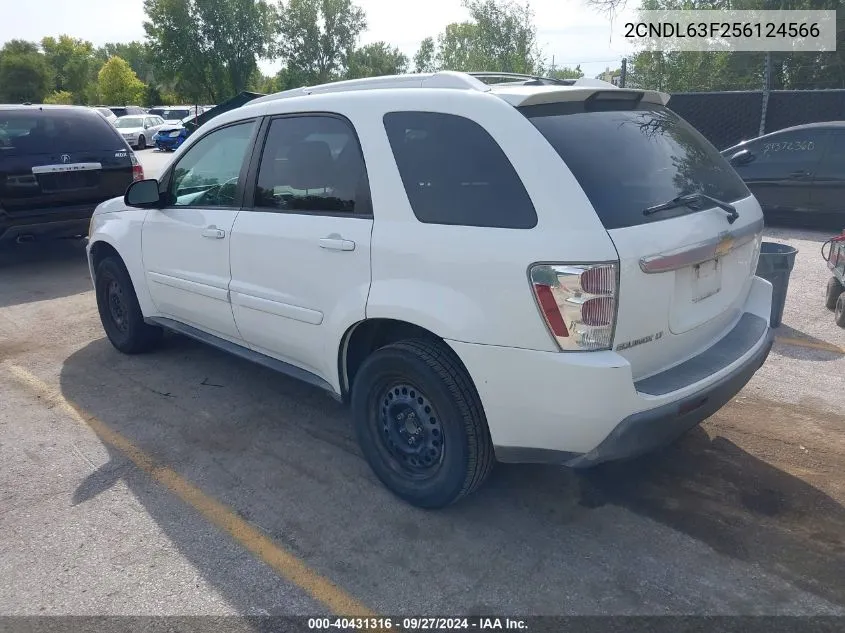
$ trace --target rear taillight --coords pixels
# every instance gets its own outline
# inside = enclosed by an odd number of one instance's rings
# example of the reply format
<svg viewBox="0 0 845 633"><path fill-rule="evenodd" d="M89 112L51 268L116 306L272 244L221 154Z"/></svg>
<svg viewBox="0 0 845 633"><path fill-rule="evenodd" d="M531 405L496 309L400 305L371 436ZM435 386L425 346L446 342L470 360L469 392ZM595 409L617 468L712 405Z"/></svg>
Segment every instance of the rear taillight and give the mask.
<svg viewBox="0 0 845 633"><path fill-rule="evenodd" d="M133 182L137 181L144 180L144 173L143 168L134 153L130 154L132 164Z"/></svg>
<svg viewBox="0 0 845 633"><path fill-rule="evenodd" d="M616 319L618 287L618 265L614 263L596 264L537 264L530 269L530 278L537 304L551 333L562 351L583 351L606 350L611 349Z"/></svg>

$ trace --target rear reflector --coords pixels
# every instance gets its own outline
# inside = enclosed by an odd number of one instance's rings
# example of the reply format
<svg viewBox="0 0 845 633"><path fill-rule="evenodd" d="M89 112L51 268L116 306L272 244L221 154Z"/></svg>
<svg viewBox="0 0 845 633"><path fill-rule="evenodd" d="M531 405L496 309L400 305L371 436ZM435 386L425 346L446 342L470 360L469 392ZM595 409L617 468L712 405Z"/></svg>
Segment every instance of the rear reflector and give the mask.
<svg viewBox="0 0 845 633"><path fill-rule="evenodd" d="M535 292L542 312L550 329L555 336L568 337L568 332L556 302L550 286L542 284L534 284Z"/></svg>
<svg viewBox="0 0 845 633"><path fill-rule="evenodd" d="M533 266L530 271L530 279L537 304L548 328L562 351L585 351L606 350L611 348L616 319L617 305L618 265L614 263L576 265L570 264L545 264Z"/></svg>

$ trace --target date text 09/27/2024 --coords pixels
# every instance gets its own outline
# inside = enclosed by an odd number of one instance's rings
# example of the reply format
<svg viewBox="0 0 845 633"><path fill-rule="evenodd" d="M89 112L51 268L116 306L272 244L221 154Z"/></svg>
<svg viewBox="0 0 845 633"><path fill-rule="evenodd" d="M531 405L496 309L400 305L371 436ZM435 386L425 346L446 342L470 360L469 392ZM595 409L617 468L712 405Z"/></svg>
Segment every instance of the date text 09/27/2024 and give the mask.
<svg viewBox="0 0 845 633"><path fill-rule="evenodd" d="M470 618L466 617L404 617L400 618L378 617L317 617L308 619L308 630L385 631L395 630L412 631L484 630L528 630L527 622L519 618L478 616Z"/></svg>

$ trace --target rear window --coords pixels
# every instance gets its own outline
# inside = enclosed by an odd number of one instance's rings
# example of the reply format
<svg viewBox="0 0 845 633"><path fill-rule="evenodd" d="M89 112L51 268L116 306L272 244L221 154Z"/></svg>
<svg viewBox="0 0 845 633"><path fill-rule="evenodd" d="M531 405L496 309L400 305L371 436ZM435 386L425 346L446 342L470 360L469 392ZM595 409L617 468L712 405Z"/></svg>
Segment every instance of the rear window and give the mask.
<svg viewBox="0 0 845 633"><path fill-rule="evenodd" d="M170 120L171 121L181 120L186 118L192 114L192 110L182 109L158 109L154 112L150 112L162 117L166 121Z"/></svg>
<svg viewBox="0 0 845 633"><path fill-rule="evenodd" d="M89 111L82 113L70 111L28 109L24 111L12 111L0 110L0 156L7 155L48 154L97 150L114 150L122 147L123 142L116 134L108 122L98 115Z"/></svg>
<svg viewBox="0 0 845 633"><path fill-rule="evenodd" d="M124 107L111 107L113 108L109 108L115 116L119 117L128 115L129 114L128 109Z"/></svg>
<svg viewBox="0 0 845 633"><path fill-rule="evenodd" d="M570 169L590 200L606 229L622 228L694 213L693 209L682 207L644 216L642 210L691 192L700 192L726 202L734 202L750 195L747 187L721 154L693 127L665 106L645 104L623 109L609 101L605 107L598 102L570 102L523 107L519 109L551 144Z"/></svg>
<svg viewBox="0 0 845 633"><path fill-rule="evenodd" d="M537 225L536 212L524 186L504 152L486 130L470 119L455 115L429 112L394 112L384 115L385 129L412 209L418 220L425 223L487 227L529 229Z"/></svg>

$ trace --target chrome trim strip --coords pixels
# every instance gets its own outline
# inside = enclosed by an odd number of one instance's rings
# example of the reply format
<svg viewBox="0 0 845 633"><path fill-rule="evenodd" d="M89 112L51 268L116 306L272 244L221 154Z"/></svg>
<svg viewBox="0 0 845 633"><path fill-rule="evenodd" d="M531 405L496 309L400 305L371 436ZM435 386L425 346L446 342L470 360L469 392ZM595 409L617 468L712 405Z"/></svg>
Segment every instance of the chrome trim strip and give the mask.
<svg viewBox="0 0 845 633"><path fill-rule="evenodd" d="M31 170L33 174L62 173L67 172L90 171L102 169L102 164L98 162L87 162L83 163L76 163L60 164L33 166Z"/></svg>
<svg viewBox="0 0 845 633"><path fill-rule="evenodd" d="M639 263L642 271L649 274L667 272L699 264L727 254L757 237L763 232L764 221L762 218L733 232L725 231L715 237L677 249L641 258Z"/></svg>

